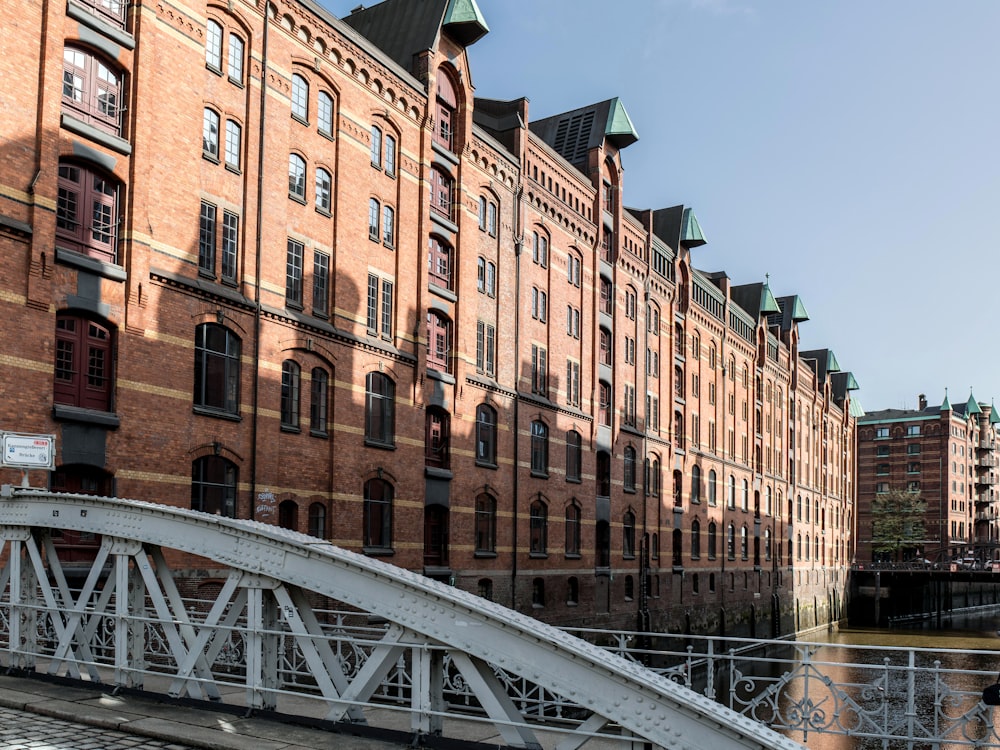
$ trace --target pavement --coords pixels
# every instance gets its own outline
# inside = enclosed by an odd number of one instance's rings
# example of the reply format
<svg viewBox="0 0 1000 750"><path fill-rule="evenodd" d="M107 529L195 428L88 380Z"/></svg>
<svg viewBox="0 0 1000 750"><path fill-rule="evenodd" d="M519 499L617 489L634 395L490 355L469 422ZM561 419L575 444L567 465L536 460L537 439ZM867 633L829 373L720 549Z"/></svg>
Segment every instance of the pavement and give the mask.
<svg viewBox="0 0 1000 750"><path fill-rule="evenodd" d="M45 748L49 750L117 750L136 749L189 750L196 748L228 750L390 750L412 746L403 732L397 737L363 737L328 727L311 727L275 717L247 717L233 710L209 710L134 692L114 694L109 686L89 686L0 673L0 750L27 748ZM81 736L79 724L96 729Z"/></svg>

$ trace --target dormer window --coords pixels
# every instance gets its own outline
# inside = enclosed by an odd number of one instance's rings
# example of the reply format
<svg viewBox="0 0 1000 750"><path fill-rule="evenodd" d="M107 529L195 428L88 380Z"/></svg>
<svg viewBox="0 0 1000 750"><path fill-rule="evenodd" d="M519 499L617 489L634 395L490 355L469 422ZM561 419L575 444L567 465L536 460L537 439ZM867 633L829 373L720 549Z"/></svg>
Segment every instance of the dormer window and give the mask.
<svg viewBox="0 0 1000 750"><path fill-rule="evenodd" d="M454 131L457 118L457 97L455 89L449 76L443 69L439 69L437 77L436 119L433 134L434 142L450 151L455 152Z"/></svg>

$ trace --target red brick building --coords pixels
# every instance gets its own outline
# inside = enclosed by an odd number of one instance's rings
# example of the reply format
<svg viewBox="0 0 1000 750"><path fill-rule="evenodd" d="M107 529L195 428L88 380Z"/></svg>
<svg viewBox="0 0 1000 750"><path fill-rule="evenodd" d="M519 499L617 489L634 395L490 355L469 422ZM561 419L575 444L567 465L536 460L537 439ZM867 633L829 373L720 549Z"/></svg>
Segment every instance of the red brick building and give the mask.
<svg viewBox="0 0 1000 750"><path fill-rule="evenodd" d="M621 101L613 99L535 121L526 102L476 98L465 50L489 30L474 0L389 0L339 20L308 2L71 0L23 8L7 28L0 113L0 306L9 324L0 379L2 429L57 434L59 467L50 479L53 488L140 498L281 524L437 577L555 623L753 632L763 635L833 620L840 615L854 519L852 379L827 349L801 350L799 325L808 318L798 296L774 297L768 283L739 284L696 267L703 234L690 208L635 209L626 200L621 153L638 138Z"/></svg>
<svg viewBox="0 0 1000 750"><path fill-rule="evenodd" d="M971 394L967 402L952 405L946 394L940 406L928 405L925 395L920 394L917 409L885 409L867 413L858 420L858 528L857 559L859 563L919 561L979 565L998 560L997 434L1000 417L991 404L978 403ZM899 544L874 532L873 501L897 492L914 493L925 506L921 534L911 535L911 543Z"/></svg>

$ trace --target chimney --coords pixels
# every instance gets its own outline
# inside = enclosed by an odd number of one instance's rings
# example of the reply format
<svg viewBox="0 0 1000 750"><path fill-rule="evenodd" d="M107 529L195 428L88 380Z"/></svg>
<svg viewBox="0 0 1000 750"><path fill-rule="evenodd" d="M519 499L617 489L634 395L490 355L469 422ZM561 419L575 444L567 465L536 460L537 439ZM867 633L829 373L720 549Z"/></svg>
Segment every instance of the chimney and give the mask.
<svg viewBox="0 0 1000 750"><path fill-rule="evenodd" d="M919 409L920 411L924 411L927 407L927 402L926 395L921 393L918 397Z"/></svg>

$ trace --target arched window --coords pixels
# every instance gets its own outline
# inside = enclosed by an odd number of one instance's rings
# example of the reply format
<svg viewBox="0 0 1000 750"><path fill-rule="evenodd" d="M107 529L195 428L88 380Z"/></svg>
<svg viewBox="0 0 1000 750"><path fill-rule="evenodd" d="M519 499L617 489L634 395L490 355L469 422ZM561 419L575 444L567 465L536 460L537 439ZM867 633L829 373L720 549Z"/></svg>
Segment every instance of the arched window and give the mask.
<svg viewBox="0 0 1000 750"><path fill-rule="evenodd" d="M304 122L308 121L309 85L305 78L298 74L293 74L292 79L291 104L291 114Z"/></svg>
<svg viewBox="0 0 1000 750"><path fill-rule="evenodd" d="M611 388L610 384L602 380L599 384L599 391L598 395L599 405L599 425L610 426L611 422L612 403Z"/></svg>
<svg viewBox="0 0 1000 750"><path fill-rule="evenodd" d="M89 51L68 45L64 50L62 102L66 113L113 135L121 135L120 103L122 91L121 78L115 69Z"/></svg>
<svg viewBox="0 0 1000 750"><path fill-rule="evenodd" d="M535 554L543 554L547 553L547 507L544 501L540 498L532 502L530 506L529 517L529 552Z"/></svg>
<svg viewBox="0 0 1000 750"><path fill-rule="evenodd" d="M239 405L240 349L240 340L233 332L221 325L208 323L196 327L195 348L194 402L196 407L238 415Z"/></svg>
<svg viewBox="0 0 1000 750"><path fill-rule="evenodd" d="M326 92L320 91L318 95L318 104L317 111L318 129L320 133L332 137L334 125L334 101L332 96Z"/></svg>
<svg viewBox="0 0 1000 750"><path fill-rule="evenodd" d="M683 565L682 552L682 546L683 538L681 529L674 529L672 533L672 566L679 567Z"/></svg>
<svg viewBox="0 0 1000 750"><path fill-rule="evenodd" d="M748 529L744 524L741 528L740 537L740 546L741 558L745 560L748 559L748 554L749 550L748 545Z"/></svg>
<svg viewBox="0 0 1000 750"><path fill-rule="evenodd" d="M316 191L316 207L320 212L327 213L331 212L332 202L332 176L325 168L317 168L316 173L315 187Z"/></svg>
<svg viewBox="0 0 1000 750"><path fill-rule="evenodd" d="M696 464L692 466L691 473L690 503L700 503L701 499L701 468Z"/></svg>
<svg viewBox="0 0 1000 750"><path fill-rule="evenodd" d="M278 525L283 528L298 531L298 504L293 500L284 500L279 504L278 511Z"/></svg>
<svg viewBox="0 0 1000 750"><path fill-rule="evenodd" d="M691 528L690 556L692 560L700 558L700 522L697 518L692 521Z"/></svg>
<svg viewBox="0 0 1000 750"><path fill-rule="evenodd" d="M206 40L205 57L206 65L216 71L221 72L223 32L222 26L217 22L211 19L207 21L206 30ZM87 0L87 4L99 5L103 4L99 0L95 4L94 0ZM126 4L122 2L122 7Z"/></svg>
<svg viewBox="0 0 1000 750"><path fill-rule="evenodd" d="M386 246L391 248L395 247L395 213L393 208L386 203L382 208L382 241Z"/></svg>
<svg viewBox="0 0 1000 750"><path fill-rule="evenodd" d="M58 313L56 320L54 384L54 403L108 412L112 411L114 331L111 327L68 313Z"/></svg>
<svg viewBox="0 0 1000 750"><path fill-rule="evenodd" d="M329 375L323 368L317 367L312 369L311 376L310 430L313 435L325 436L327 432L328 396Z"/></svg>
<svg viewBox="0 0 1000 750"><path fill-rule="evenodd" d="M433 235L429 238L428 267L430 282L446 289L452 289L452 249L450 245L437 236ZM485 260L480 257L480 291L483 291L482 282L485 278Z"/></svg>
<svg viewBox="0 0 1000 750"><path fill-rule="evenodd" d="M596 495L603 497L610 497L611 493L611 456L609 452L605 450L597 451L596 458Z"/></svg>
<svg viewBox="0 0 1000 750"><path fill-rule="evenodd" d="M741 509L746 512L749 508L749 485L747 480L743 478L741 486Z"/></svg>
<svg viewBox="0 0 1000 750"><path fill-rule="evenodd" d="M535 420L531 424L531 469L532 473L543 475L547 475L548 471L548 428L543 422Z"/></svg>
<svg viewBox="0 0 1000 750"><path fill-rule="evenodd" d="M727 498L727 507L730 509L735 509L736 482L734 475L731 474L728 479Z"/></svg>
<svg viewBox="0 0 1000 750"><path fill-rule="evenodd" d="M323 503L315 502L309 506L308 517L308 532L310 536L324 539L327 537L326 526L326 507Z"/></svg>
<svg viewBox="0 0 1000 750"><path fill-rule="evenodd" d="M478 291L494 298L496 294L496 266L492 261L488 261L481 256L478 260L477 275L477 287Z"/></svg>
<svg viewBox="0 0 1000 750"><path fill-rule="evenodd" d="M580 433L574 430L571 430L566 433L566 479L569 481L580 481L581 477L582 447L582 439ZM597 494L601 494L598 490Z"/></svg>
<svg viewBox="0 0 1000 750"><path fill-rule="evenodd" d="M447 411L437 406L432 406L427 409L426 415L425 456L425 465L433 467L447 469L450 465L450 417Z"/></svg>
<svg viewBox="0 0 1000 750"><path fill-rule="evenodd" d="M493 554L496 550L496 501L490 494L482 493L476 497L475 516L475 552Z"/></svg>
<svg viewBox="0 0 1000 750"><path fill-rule="evenodd" d="M628 558L633 558L636 552L635 541L635 513L631 510L627 510L623 515L622 523L623 535L622 543L623 551L623 557Z"/></svg>
<svg viewBox="0 0 1000 750"><path fill-rule="evenodd" d="M634 447L630 446L626 446L624 450L623 469L623 488L627 491L635 491L636 469L636 452Z"/></svg>
<svg viewBox="0 0 1000 750"><path fill-rule="evenodd" d="M221 456L210 455L195 460L192 464L192 490L191 509L229 517L236 517L236 495L238 483L238 470L235 464Z"/></svg>
<svg viewBox="0 0 1000 750"><path fill-rule="evenodd" d="M708 494L708 501L711 506L715 506L717 503L716 484L717 486L717 475L714 469L710 469L708 476L708 482L707 486Z"/></svg>
<svg viewBox="0 0 1000 750"><path fill-rule="evenodd" d="M600 520L596 523L595 530L595 566L601 568L608 568L610 565L610 553L611 537L610 524L605 520Z"/></svg>
<svg viewBox="0 0 1000 750"><path fill-rule="evenodd" d="M286 428L298 429L299 425L300 403L300 366L292 360L285 360L282 364L280 415L281 427Z"/></svg>
<svg viewBox="0 0 1000 750"><path fill-rule="evenodd" d="M370 479L364 483L363 541L365 548L380 549L384 550L392 548L392 524L394 487L389 482L381 479Z"/></svg>
<svg viewBox="0 0 1000 750"><path fill-rule="evenodd" d="M735 559L736 545L735 535L736 535L734 524L730 523L727 528L727 556L730 560Z"/></svg>
<svg viewBox="0 0 1000 750"><path fill-rule="evenodd" d="M431 169L430 181L431 203L431 210L438 215L450 221L452 220L452 210L453 178L440 168L435 167Z"/></svg>
<svg viewBox="0 0 1000 750"><path fill-rule="evenodd" d="M428 366L442 371L447 372L450 366L451 322L445 315L436 310L429 310L427 316L427 362Z"/></svg>
<svg viewBox="0 0 1000 750"><path fill-rule="evenodd" d="M450 77L443 69L439 69L436 78L436 120L433 131L433 141L449 151L455 151L455 144L454 139L458 102L455 88Z"/></svg>
<svg viewBox="0 0 1000 750"><path fill-rule="evenodd" d="M682 492L683 488L683 476L681 470L675 470L673 473L673 499L674 507L678 508L683 506Z"/></svg>
<svg viewBox="0 0 1000 750"><path fill-rule="evenodd" d="M658 456L651 454L646 460L646 475L645 480L646 494L655 497L659 497L661 484L660 471L660 464Z"/></svg>
<svg viewBox="0 0 1000 750"><path fill-rule="evenodd" d="M682 411L675 411L674 416L674 439L677 448L682 449L685 447L684 419Z"/></svg>
<svg viewBox="0 0 1000 750"><path fill-rule="evenodd" d="M764 541L765 559L769 561L772 559L772 543L771 532L770 528L766 528L764 532Z"/></svg>
<svg viewBox="0 0 1000 750"><path fill-rule="evenodd" d="M394 395L395 385L392 379L383 373L373 372L366 377L366 441L381 445L389 446L394 445Z"/></svg>
<svg viewBox="0 0 1000 750"><path fill-rule="evenodd" d="M108 263L117 263L117 232L120 194L116 182L83 165L62 161L58 166L58 194L56 210L56 227L57 243L72 250Z"/></svg>
<svg viewBox="0 0 1000 750"><path fill-rule="evenodd" d="M610 366L612 362L612 338L610 330L601 326L599 334L599 356L601 364Z"/></svg>
<svg viewBox="0 0 1000 750"><path fill-rule="evenodd" d="M581 535L580 531L581 519L581 510L574 500L566 507L565 516L565 554L568 556L579 556L580 552L580 543Z"/></svg>
<svg viewBox="0 0 1000 750"><path fill-rule="evenodd" d="M300 201L305 201L306 169L306 162L299 154L291 153L289 157L289 196Z"/></svg>
<svg viewBox="0 0 1000 750"><path fill-rule="evenodd" d="M497 413L490 405L482 404L477 408L476 419L476 459L477 463L492 465L496 465Z"/></svg>
<svg viewBox="0 0 1000 750"><path fill-rule="evenodd" d="M707 555L710 560L716 559L717 551L717 526L715 522L711 521L708 527L707 550Z"/></svg>

